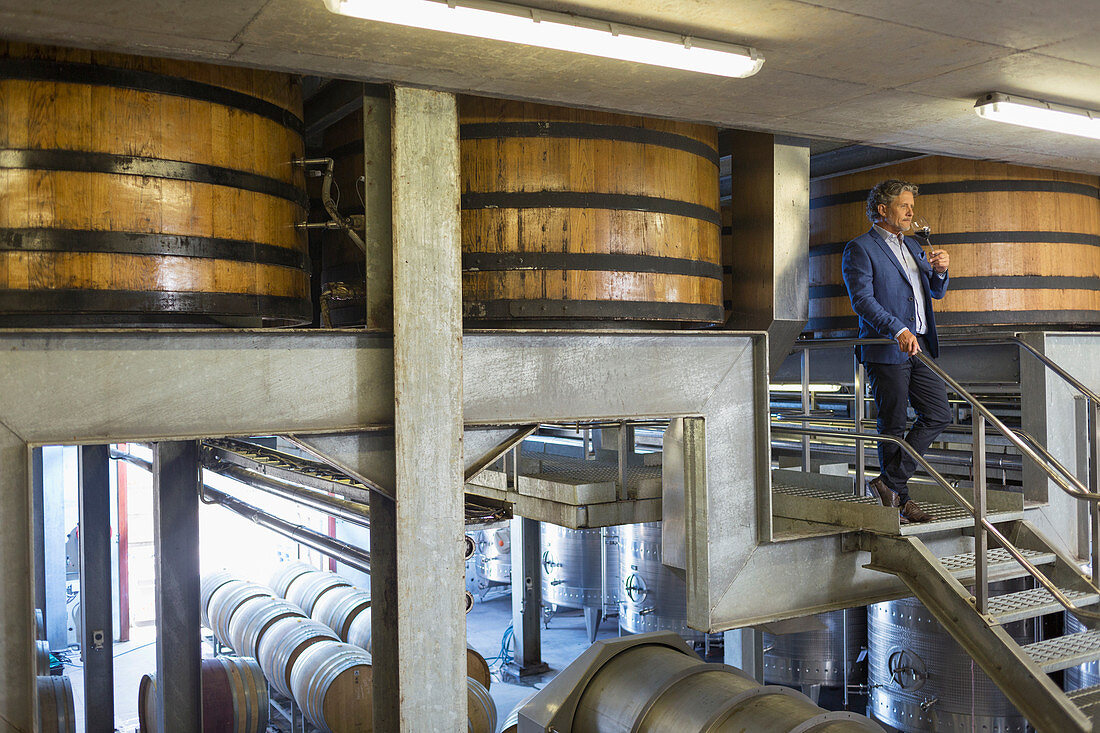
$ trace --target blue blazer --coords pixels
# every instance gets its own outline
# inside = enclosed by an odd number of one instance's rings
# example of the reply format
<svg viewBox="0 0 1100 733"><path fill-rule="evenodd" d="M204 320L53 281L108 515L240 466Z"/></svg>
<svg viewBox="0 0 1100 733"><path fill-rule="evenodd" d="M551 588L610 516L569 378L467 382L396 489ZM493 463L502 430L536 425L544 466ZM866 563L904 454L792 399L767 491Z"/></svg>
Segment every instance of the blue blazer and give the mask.
<svg viewBox="0 0 1100 733"><path fill-rule="evenodd" d="M855 312L859 318L859 338L892 338L905 327L915 334L915 309L913 292L902 266L882 236L873 227L870 231L849 242L843 251L842 264L843 277ZM931 302L944 296L948 285L948 274L934 274L924 252L913 237L904 237L904 242L918 265L926 308L927 340L931 357L938 357L938 340ZM872 345L860 347L862 362L894 364L904 363L909 357L893 345Z"/></svg>

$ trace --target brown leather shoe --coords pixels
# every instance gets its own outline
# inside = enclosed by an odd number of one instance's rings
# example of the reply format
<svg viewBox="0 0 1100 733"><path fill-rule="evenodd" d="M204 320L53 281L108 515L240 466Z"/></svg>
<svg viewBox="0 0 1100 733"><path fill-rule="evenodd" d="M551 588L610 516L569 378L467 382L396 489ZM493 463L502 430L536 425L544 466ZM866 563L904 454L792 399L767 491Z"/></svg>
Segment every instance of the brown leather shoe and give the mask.
<svg viewBox="0 0 1100 733"><path fill-rule="evenodd" d="M900 510L900 515L911 522L915 522L919 523L932 521L932 516L923 510L913 501L909 499Z"/></svg>
<svg viewBox="0 0 1100 733"><path fill-rule="evenodd" d="M881 502L883 506L890 507L900 507L900 498L898 493L889 488L882 480L880 476L870 481L868 485L868 495L877 497ZM875 492L872 495L871 491Z"/></svg>

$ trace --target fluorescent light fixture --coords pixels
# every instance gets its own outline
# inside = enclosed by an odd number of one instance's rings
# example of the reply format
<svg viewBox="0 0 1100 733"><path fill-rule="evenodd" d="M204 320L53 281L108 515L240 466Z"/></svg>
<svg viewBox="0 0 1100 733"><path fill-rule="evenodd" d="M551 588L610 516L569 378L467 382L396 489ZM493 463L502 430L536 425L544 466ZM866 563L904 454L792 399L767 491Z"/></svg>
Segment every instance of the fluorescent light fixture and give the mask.
<svg viewBox="0 0 1100 733"><path fill-rule="evenodd" d="M994 92L983 95L976 101L975 110L978 115L984 118L1017 125L1081 136L1100 139L1100 112L1048 103L1038 100Z"/></svg>
<svg viewBox="0 0 1100 733"><path fill-rule="evenodd" d="M375 21L584 54L728 77L747 77L756 73L763 64L764 58L753 48L585 18L568 14L545 11L488 0L323 0L331 12Z"/></svg>

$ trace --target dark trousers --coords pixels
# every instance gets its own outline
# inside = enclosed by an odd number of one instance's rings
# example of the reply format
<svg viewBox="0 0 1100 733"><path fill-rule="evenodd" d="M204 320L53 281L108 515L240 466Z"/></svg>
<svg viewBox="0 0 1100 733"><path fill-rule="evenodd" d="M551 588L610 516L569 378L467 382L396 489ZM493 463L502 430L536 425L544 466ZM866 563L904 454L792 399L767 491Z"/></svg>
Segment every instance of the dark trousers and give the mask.
<svg viewBox="0 0 1100 733"><path fill-rule="evenodd" d="M878 411L877 429L879 433L902 438L922 456L930 445L950 422L950 411L944 382L927 366L916 357L912 357L900 364L865 363L869 383ZM903 505L908 499L907 481L916 470L916 460L897 445L879 442L878 453L882 481L899 494ZM911 404L916 414L916 420L906 434L907 408ZM927 354L927 344L922 335L919 339L922 348Z"/></svg>

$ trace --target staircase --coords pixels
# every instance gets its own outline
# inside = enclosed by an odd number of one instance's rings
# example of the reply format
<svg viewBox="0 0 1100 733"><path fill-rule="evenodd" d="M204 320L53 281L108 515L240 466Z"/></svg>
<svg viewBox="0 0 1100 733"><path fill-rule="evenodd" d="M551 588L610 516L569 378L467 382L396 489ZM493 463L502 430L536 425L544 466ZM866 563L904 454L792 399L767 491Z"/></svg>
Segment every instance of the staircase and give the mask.
<svg viewBox="0 0 1100 733"><path fill-rule="evenodd" d="M985 615L978 612L974 595L967 587L975 582L976 570L974 552L936 558L917 535L865 533L862 541L871 554L871 562L865 567L898 576L1040 733L1087 733L1100 730L1100 686L1067 693L1062 691L1047 674L1100 659L1100 630L1088 630L1021 646L1002 628L1002 624L1034 618L1063 610L1053 596L1042 587L990 597ZM1010 543L1060 589L1077 608L1096 607L1100 597L1070 558L1057 551L1027 520L1015 519L998 525ZM989 583L1029 575L1003 547L986 550L987 576Z"/></svg>

